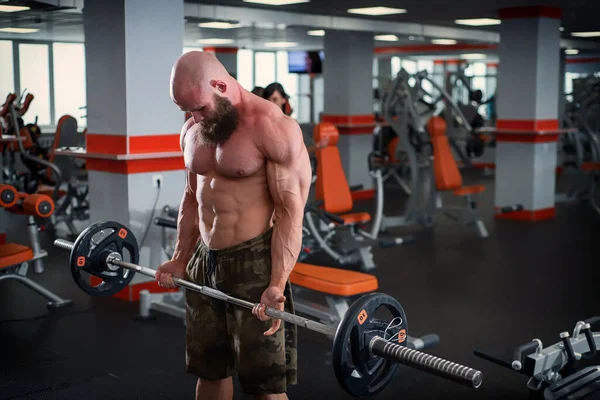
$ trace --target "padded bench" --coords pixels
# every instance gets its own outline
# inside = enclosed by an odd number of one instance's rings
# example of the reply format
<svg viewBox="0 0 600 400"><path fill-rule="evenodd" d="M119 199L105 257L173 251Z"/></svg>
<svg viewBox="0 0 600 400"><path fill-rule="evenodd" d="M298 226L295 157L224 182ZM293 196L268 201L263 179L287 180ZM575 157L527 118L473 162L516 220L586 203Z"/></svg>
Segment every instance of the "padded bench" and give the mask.
<svg viewBox="0 0 600 400"><path fill-rule="evenodd" d="M297 263L290 275L296 311L318 319L322 322L332 324L339 323L351 304L353 296L358 296L378 290L378 281L376 277L369 274L337 268L327 267L301 263ZM325 294L327 306L303 299L299 294L307 289L311 291Z"/></svg>

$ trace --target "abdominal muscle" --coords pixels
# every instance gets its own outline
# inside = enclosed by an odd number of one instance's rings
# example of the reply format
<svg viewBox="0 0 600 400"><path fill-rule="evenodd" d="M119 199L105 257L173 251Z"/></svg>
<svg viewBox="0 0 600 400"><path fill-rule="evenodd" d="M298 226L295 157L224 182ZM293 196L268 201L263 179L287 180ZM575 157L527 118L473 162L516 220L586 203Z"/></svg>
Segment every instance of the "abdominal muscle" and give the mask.
<svg viewBox="0 0 600 400"><path fill-rule="evenodd" d="M270 228L273 215L273 203L268 189L265 170L263 169L253 176L234 179L215 174L204 176L198 176L197 187L197 198L199 206L199 226L202 239L209 248L217 250L233 246L256 237Z"/></svg>

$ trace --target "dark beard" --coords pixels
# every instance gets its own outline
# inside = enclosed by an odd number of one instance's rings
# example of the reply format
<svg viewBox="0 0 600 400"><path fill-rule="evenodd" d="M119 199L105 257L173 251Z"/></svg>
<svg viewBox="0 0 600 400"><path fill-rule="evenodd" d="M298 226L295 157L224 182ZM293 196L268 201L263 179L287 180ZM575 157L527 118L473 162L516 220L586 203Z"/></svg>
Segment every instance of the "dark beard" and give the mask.
<svg viewBox="0 0 600 400"><path fill-rule="evenodd" d="M200 142L206 145L212 146L223 145L231 136L235 131L239 122L239 112L228 99L214 94L215 106L215 110L214 114L206 118L200 123L199 136Z"/></svg>

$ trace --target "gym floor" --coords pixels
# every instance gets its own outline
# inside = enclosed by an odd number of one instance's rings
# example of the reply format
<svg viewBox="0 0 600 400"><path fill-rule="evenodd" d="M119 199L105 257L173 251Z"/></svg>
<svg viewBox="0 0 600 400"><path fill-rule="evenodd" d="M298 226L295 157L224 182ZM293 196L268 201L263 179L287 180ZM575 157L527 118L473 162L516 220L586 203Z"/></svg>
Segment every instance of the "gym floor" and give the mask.
<svg viewBox="0 0 600 400"><path fill-rule="evenodd" d="M422 399L450 397L466 399L499 398L528 398L525 377L473 356L474 346L481 346L509 356L518 344L537 338L547 345L557 342L561 331L572 331L577 321L600 313L599 278L600 270L594 261L600 232L600 218L584 205L558 205L556 220L534 223L495 220L490 212L483 217L491 236L485 240L477 237L473 228L459 226L445 219L432 231L412 229L418 240L410 246L374 251L380 290L399 299L407 314L409 334L416 336L428 333L439 333L442 342L429 353L481 370L484 375L483 386L476 391L422 372L403 367L394 381L379 397ZM46 272L34 279L74 302L73 307L48 314L45 300L15 282L0 283L0 399L170 399L193 398L195 378L184 371L184 326L182 321L164 314L149 322L135 321L136 305L108 298L91 298L77 289L70 276L66 254L53 248L51 238L44 237L43 247L50 253L46 261ZM338 386L328 359L331 342L323 335L299 327L299 384L288 390L291 399L321 398L350 399ZM492 210L493 184L487 179L488 190L480 199L481 209ZM357 209L372 210L372 200L357 203ZM393 209L394 191L388 191L386 209ZM236 380L236 398L252 398L242 396Z"/></svg>

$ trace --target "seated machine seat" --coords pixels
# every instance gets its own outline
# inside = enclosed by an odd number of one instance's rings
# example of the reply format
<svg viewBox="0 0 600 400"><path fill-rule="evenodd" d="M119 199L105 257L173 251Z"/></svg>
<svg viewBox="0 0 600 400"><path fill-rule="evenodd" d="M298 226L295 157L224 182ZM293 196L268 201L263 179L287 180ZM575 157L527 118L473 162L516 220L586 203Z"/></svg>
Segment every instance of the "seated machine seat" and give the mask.
<svg viewBox="0 0 600 400"><path fill-rule="evenodd" d="M292 284L316 291L332 295L347 297L372 292L378 290L378 281L375 276L359 272L335 268L319 266L302 263L297 263L294 269L290 275L290 280Z"/></svg>
<svg viewBox="0 0 600 400"><path fill-rule="evenodd" d="M351 225L363 223L367 223L371 221L371 215L367 213L363 212L359 213L351 213L340 215L339 217L343 219L345 225Z"/></svg>
<svg viewBox="0 0 600 400"><path fill-rule="evenodd" d="M455 190L453 192L455 196L460 197L481 193L485 191L485 186L481 185L474 185L470 186L464 186Z"/></svg>
<svg viewBox="0 0 600 400"><path fill-rule="evenodd" d="M32 260L34 255L33 250L30 248L19 244L11 243L0 245L0 269L14 266L19 265L25 262Z"/></svg>

